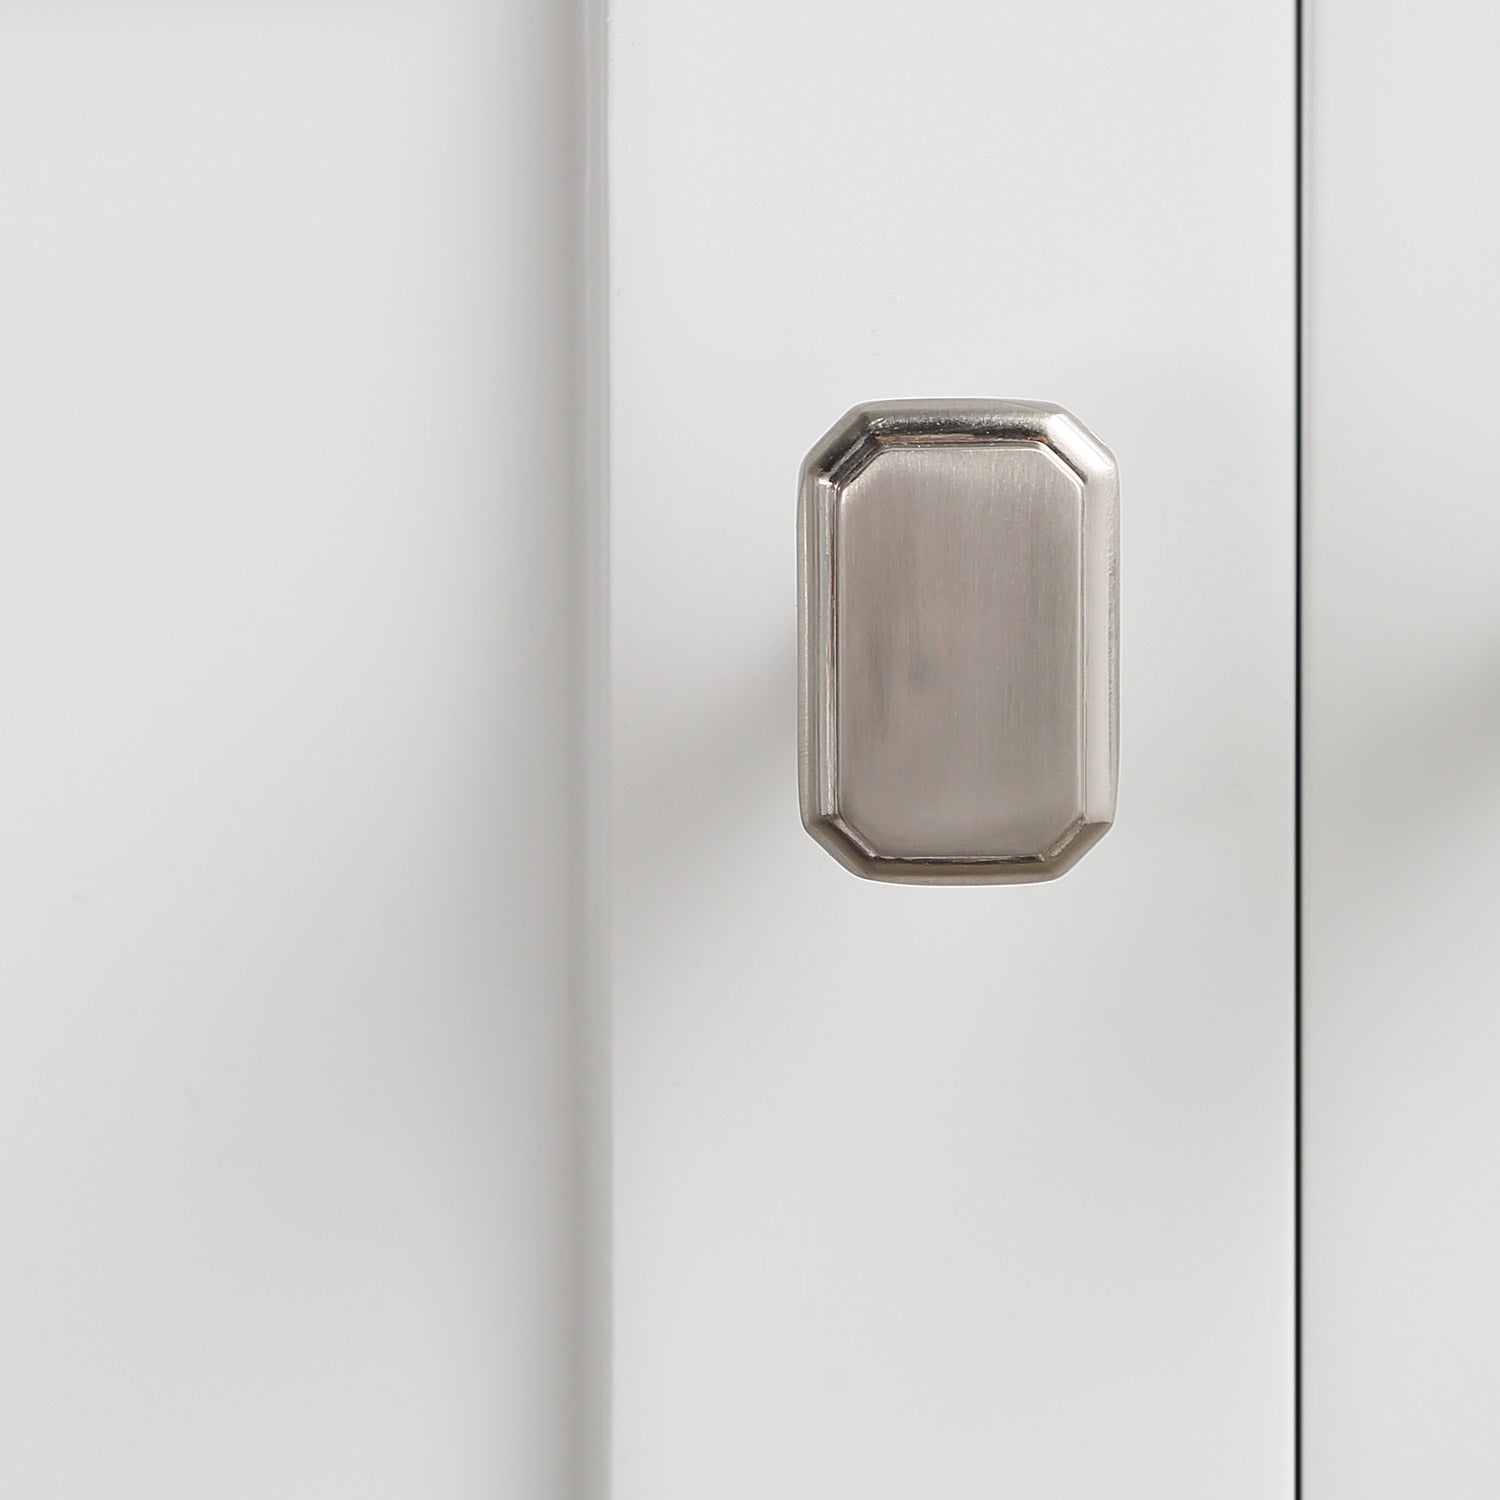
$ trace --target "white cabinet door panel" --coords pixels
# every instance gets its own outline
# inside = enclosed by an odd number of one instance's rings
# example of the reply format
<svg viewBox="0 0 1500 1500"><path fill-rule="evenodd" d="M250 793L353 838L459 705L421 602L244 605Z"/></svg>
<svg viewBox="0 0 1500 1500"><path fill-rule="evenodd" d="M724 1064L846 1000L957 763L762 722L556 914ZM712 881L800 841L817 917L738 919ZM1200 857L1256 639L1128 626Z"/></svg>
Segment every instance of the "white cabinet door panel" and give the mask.
<svg viewBox="0 0 1500 1500"><path fill-rule="evenodd" d="M1262 1500L1291 1490L1294 499L1294 37L1291 7L977 3L702 6L683 0L616 0L611 17L611 153L615 1482L619 1500L1012 1495ZM797 820L793 491L803 451L856 400L941 395L1056 399L1077 412L1119 455L1123 486L1121 795L1115 830L1058 885L923 890L860 883L814 845Z"/></svg>
<svg viewBox="0 0 1500 1500"><path fill-rule="evenodd" d="M1308 177L1304 679L1305 1443L1308 1500L1485 1500L1500 1492L1500 931L1495 850L1500 841L1500 568L1500 518L1490 458L1500 386L1495 347L1500 325L1500 140L1493 93L1500 15L1492 5L1446 0L1418 9L1381 0L1319 0L1311 7Z"/></svg>
<svg viewBox="0 0 1500 1500"><path fill-rule="evenodd" d="M581 41L576 12L544 0L380 0L360 4L9 4L0 11L0 496L0 1202L0 1494L18 1497L322 1497L571 1498L589 1392L579 1390L579 1172L577 667Z"/></svg>

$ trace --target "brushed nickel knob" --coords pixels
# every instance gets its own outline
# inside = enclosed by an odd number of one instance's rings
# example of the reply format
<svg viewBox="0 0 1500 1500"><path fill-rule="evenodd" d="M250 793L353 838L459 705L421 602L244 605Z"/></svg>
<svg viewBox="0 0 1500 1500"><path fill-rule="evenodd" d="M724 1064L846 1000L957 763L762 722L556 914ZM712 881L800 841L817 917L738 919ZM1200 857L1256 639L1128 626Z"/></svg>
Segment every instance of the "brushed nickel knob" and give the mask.
<svg viewBox="0 0 1500 1500"><path fill-rule="evenodd" d="M1069 869L1109 829L1115 813L1118 754L1118 480L1114 456L1075 418L1056 405L1009 401L891 401L856 407L815 446L803 464L799 504L800 788L806 829L847 867L866 878L909 883L1012 883L1051 879Z"/></svg>

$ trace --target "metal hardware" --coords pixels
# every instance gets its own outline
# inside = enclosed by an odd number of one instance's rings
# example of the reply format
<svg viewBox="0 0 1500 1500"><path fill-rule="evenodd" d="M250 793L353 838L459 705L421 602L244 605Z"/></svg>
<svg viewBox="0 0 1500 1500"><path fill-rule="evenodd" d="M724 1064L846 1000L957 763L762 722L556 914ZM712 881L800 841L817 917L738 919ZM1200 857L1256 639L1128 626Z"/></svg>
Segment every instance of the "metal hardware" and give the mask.
<svg viewBox="0 0 1500 1500"><path fill-rule="evenodd" d="M857 406L811 452L803 465L799 508L800 786L803 823L847 868L872 879L913 883L1013 883L1051 879L1069 869L1108 830L1115 812L1118 751L1118 482L1114 456L1075 418L1059 407L1028 401L896 401Z"/></svg>

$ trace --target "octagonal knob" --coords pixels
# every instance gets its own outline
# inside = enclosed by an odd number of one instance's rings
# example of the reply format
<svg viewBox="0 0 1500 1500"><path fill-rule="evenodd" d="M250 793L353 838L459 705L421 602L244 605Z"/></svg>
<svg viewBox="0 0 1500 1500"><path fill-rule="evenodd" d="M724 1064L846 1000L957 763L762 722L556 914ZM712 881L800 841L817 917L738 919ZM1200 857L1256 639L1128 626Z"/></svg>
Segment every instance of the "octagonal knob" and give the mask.
<svg viewBox="0 0 1500 1500"><path fill-rule="evenodd" d="M809 832L852 871L873 879L917 883L1009 883L1050 879L1070 868L1108 829L1114 817L1118 758L1118 479L1113 455L1075 418L1056 405L1011 401L898 401L856 407L815 446L803 465L799 505L800 787L803 820Z"/></svg>

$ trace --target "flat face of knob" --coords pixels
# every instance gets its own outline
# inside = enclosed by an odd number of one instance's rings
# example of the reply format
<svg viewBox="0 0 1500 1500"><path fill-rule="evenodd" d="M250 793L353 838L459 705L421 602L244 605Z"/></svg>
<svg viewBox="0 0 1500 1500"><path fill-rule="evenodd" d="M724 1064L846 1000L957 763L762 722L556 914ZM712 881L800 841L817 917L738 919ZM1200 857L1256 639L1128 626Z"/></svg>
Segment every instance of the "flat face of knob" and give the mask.
<svg viewBox="0 0 1500 1500"><path fill-rule="evenodd" d="M1022 402L890 402L853 410L812 452L803 467L799 519L802 813L809 831L848 867L870 878L918 883L1000 883L1049 879L1065 871L1107 830L1114 815L1117 756L1118 485L1113 457L1077 420L1057 407Z"/></svg>

